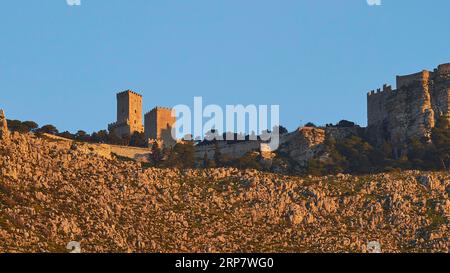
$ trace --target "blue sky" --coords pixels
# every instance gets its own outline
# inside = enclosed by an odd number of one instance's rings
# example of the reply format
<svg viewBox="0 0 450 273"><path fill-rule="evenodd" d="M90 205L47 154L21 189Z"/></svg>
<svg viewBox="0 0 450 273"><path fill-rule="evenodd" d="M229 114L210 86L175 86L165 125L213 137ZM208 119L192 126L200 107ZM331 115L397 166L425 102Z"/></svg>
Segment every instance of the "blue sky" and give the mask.
<svg viewBox="0 0 450 273"><path fill-rule="evenodd" d="M83 0L80 7L69 7L64 0L5 0L0 2L0 108L5 108L8 118L37 121L40 125L52 123L62 130L84 129L89 132L102 129L115 119L115 93L129 88L144 94L144 112L156 105L169 106L180 104L193 104L193 96L203 96L204 103L219 104L279 104L281 123L291 130L309 121L321 124L336 122L344 118L366 125L366 91L380 87L385 83L394 84L395 75L412 73L425 69L432 69L440 63L450 62L449 48L450 44L450 0L382 0L382 6L368 6L365 0L159 0Z"/></svg>

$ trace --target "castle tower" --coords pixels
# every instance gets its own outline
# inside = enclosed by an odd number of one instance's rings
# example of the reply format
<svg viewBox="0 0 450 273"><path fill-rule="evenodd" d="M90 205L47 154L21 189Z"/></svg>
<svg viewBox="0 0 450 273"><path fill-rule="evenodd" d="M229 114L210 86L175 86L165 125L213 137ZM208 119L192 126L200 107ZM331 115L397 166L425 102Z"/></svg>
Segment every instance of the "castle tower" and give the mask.
<svg viewBox="0 0 450 273"><path fill-rule="evenodd" d="M443 64L433 71L424 70L413 74L396 77L397 88L394 90L389 86L386 85L381 89L369 92L367 96L368 126L368 135L374 143L381 145L384 141L388 141L395 146L403 148L411 139L431 141L431 133L436 124L436 121L442 116L448 116L450 113L450 64Z"/></svg>
<svg viewBox="0 0 450 273"><path fill-rule="evenodd" d="M144 131L142 121L142 95L139 94L130 90L128 90L117 94L117 121L109 125L107 129L111 132L114 132L119 137L131 136L133 133L138 132L140 133Z"/></svg>
<svg viewBox="0 0 450 273"><path fill-rule="evenodd" d="M145 138L154 141L156 141L166 146L172 146L176 143L176 139L173 139L171 132L175 125L176 119L172 114L172 109L163 107L157 107L145 114Z"/></svg>

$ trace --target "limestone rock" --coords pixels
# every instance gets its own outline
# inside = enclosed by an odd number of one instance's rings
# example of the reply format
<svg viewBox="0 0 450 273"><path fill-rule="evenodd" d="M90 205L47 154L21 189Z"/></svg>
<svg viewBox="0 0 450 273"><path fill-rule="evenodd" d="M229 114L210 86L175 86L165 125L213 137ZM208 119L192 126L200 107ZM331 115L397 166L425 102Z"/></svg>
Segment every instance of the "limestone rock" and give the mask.
<svg viewBox="0 0 450 273"><path fill-rule="evenodd" d="M288 154L290 158L297 162L301 166L306 166L309 160L314 157L318 154L323 150L323 144L325 140L325 132L323 129L310 127L303 127L294 132L288 134L281 139L281 145L278 152Z"/></svg>
<svg viewBox="0 0 450 273"><path fill-rule="evenodd" d="M383 252L448 252L450 200L445 190L450 180L450 173L408 171L397 173L368 175L363 177L344 175L321 177L302 177L230 168L184 170L145 168L138 162L121 160L87 152L81 147L74 149L50 139L13 133L10 142L0 142L0 252L61 252L70 241L80 241L83 252L300 252L364 252L368 242L380 237Z"/></svg>
<svg viewBox="0 0 450 273"><path fill-rule="evenodd" d="M7 140L9 137L9 132L7 124L7 121L5 115L4 110L0 109L0 140Z"/></svg>

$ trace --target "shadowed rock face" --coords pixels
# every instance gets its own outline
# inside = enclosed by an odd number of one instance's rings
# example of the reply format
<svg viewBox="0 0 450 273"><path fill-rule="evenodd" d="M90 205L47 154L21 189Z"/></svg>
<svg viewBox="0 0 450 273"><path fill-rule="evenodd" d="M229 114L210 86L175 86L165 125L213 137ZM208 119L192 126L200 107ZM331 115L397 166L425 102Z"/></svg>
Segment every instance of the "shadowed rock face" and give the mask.
<svg viewBox="0 0 450 273"><path fill-rule="evenodd" d="M413 171L391 174L380 174L361 177L346 175L319 177L291 177L248 170L226 169L192 170L183 171L166 169L143 168L140 163L110 159L64 147L53 141L14 133L10 143L0 142L0 252L64 252L69 241L79 241L83 252L335 252L346 251L365 252L369 241L379 241L383 252L448 252L450 205L449 197L450 173L425 173Z"/></svg>
<svg viewBox="0 0 450 273"><path fill-rule="evenodd" d="M393 91L390 86L384 86L382 90L374 91L370 92L367 97L368 107L368 132L375 142L381 144L386 139L398 147L406 144L408 140L413 138L422 139L430 139L431 133L431 129L434 128L436 120L441 116L450 114L450 64L443 64L432 72L425 70L421 72L404 76L397 76L397 89Z"/></svg>

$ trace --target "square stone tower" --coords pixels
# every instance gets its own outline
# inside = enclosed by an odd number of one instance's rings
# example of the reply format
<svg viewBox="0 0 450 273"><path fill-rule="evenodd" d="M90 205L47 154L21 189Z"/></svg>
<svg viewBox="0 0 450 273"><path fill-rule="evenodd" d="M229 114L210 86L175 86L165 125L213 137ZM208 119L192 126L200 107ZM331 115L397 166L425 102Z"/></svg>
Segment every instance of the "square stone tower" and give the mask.
<svg viewBox="0 0 450 273"><path fill-rule="evenodd" d="M133 133L138 132L140 133L144 131L142 120L142 95L130 90L126 90L117 94L117 121L113 123L108 126L108 130L115 133L119 137L131 136Z"/></svg>
<svg viewBox="0 0 450 273"><path fill-rule="evenodd" d="M172 134L171 132L175 125L176 119L172 114L172 109L164 107L157 107L145 114L145 135L146 139L150 139L152 141L156 141L161 144L168 147L172 146L176 144L176 139L172 139Z"/></svg>

